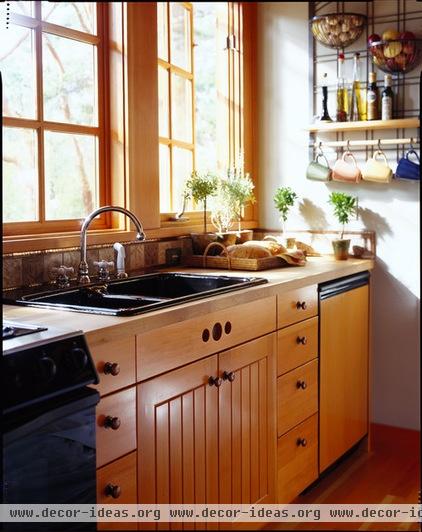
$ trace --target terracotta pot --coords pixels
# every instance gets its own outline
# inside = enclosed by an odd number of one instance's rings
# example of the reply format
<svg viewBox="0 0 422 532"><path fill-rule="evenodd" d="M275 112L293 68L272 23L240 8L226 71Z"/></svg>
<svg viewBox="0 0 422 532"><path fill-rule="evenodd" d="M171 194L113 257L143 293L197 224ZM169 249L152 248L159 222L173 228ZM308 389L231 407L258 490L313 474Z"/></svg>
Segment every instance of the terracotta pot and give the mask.
<svg viewBox="0 0 422 532"><path fill-rule="evenodd" d="M247 241L249 241L253 239L253 230L250 230L244 229L239 232L236 232L237 238L236 240L236 244L241 244Z"/></svg>
<svg viewBox="0 0 422 532"><path fill-rule="evenodd" d="M341 239L337 240L333 240L332 243L334 254L336 260L347 260L349 255L350 239Z"/></svg>

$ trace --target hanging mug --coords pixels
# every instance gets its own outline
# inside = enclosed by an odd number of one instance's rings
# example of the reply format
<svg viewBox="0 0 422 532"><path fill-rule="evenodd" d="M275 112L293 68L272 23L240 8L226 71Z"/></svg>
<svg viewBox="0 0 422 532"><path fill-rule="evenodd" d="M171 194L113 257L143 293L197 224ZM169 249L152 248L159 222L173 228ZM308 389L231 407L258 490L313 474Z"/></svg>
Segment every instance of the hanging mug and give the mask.
<svg viewBox="0 0 422 532"><path fill-rule="evenodd" d="M419 157L416 151L412 147L401 160L400 158L395 174L395 178L397 179L420 180L420 170ZM415 155L418 163L409 160L409 154Z"/></svg>
<svg viewBox="0 0 422 532"><path fill-rule="evenodd" d="M362 170L362 179L366 181L370 181L380 183L390 183L392 176L392 171L388 164L385 154L382 150L378 149L372 157L368 158ZM383 158L383 162L381 162L376 158L379 156Z"/></svg>
<svg viewBox="0 0 422 532"><path fill-rule="evenodd" d="M306 171L306 175L307 179L311 180L320 181L327 181L331 180L331 176L332 172L328 162L325 156L321 150L316 156L314 161L309 164ZM320 157L322 157L326 164L324 165L318 162Z"/></svg>
<svg viewBox="0 0 422 532"><path fill-rule="evenodd" d="M335 181L355 183L359 182L361 179L361 173L358 167L355 159L352 153L348 149L343 155L341 159L338 159L335 163L333 167L332 174L332 179ZM346 161L347 157L351 158L352 162L350 163Z"/></svg>

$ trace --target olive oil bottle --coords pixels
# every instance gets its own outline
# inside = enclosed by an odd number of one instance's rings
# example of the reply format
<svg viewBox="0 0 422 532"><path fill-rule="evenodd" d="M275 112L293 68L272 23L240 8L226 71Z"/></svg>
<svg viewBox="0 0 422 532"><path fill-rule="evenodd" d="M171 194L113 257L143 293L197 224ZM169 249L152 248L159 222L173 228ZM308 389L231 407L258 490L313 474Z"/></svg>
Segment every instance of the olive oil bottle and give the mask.
<svg viewBox="0 0 422 532"><path fill-rule="evenodd" d="M338 67L337 90L337 99L336 118L337 122L344 122L348 120L348 92L346 82L344 76L344 61L345 57L343 53L339 53L338 58Z"/></svg>
<svg viewBox="0 0 422 532"><path fill-rule="evenodd" d="M351 92L350 105L349 117L350 121L359 121L366 120L366 104L361 85L360 64L360 53L356 52L354 56L353 79Z"/></svg>

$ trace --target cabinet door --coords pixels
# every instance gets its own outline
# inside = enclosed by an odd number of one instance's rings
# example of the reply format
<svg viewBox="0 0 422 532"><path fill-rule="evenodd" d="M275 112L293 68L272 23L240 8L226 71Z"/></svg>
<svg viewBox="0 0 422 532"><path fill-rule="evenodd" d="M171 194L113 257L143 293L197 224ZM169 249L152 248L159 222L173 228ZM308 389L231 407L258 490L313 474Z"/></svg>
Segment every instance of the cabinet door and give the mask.
<svg viewBox="0 0 422 532"><path fill-rule="evenodd" d="M368 420L368 329L369 287L366 285L323 300L320 304L320 472L325 469L367 434Z"/></svg>
<svg viewBox="0 0 422 532"><path fill-rule="evenodd" d="M217 355L215 355L142 383L138 385L138 458L139 502L143 504L155 503L160 504L218 503L218 387L207 384L210 376L217 377Z"/></svg>
<svg viewBox="0 0 422 532"><path fill-rule="evenodd" d="M229 379L223 380L219 390L219 499L221 504L273 503L275 490L276 405L275 334L271 334L219 354L219 374L223 379L225 371Z"/></svg>

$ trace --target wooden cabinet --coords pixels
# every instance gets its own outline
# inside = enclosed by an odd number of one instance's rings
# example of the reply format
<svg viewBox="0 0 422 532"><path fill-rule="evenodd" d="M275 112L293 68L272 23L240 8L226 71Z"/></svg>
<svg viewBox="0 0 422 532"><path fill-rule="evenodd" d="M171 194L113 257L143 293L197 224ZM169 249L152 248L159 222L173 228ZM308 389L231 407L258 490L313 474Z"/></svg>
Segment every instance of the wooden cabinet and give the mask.
<svg viewBox="0 0 422 532"><path fill-rule="evenodd" d="M277 296L277 323L280 328L277 332L277 459L277 500L278 504L289 503L317 478L318 474L318 318L318 293L316 284L283 293Z"/></svg>
<svg viewBox="0 0 422 532"><path fill-rule="evenodd" d="M289 503L318 477L318 414L314 414L278 439L277 454L278 482L278 504Z"/></svg>
<svg viewBox="0 0 422 532"><path fill-rule="evenodd" d="M320 444L319 448L320 458L320 472L325 469L368 433L368 330L369 286L365 285L339 294L320 301Z"/></svg>
<svg viewBox="0 0 422 532"><path fill-rule="evenodd" d="M305 419L318 411L318 360L316 359L295 369L278 378L277 385L278 435L280 436Z"/></svg>
<svg viewBox="0 0 422 532"><path fill-rule="evenodd" d="M97 455L97 468L127 453L136 449L136 388L132 387L125 390L120 391L102 398L96 409L97 430L96 431Z"/></svg>
<svg viewBox="0 0 422 532"><path fill-rule="evenodd" d="M138 438L140 443L138 453L139 503L249 503L274 502L275 438L275 335L271 334L224 352L217 354L142 383L138 385Z"/></svg>
<svg viewBox="0 0 422 532"><path fill-rule="evenodd" d="M137 504L136 452L133 452L97 470L97 504ZM97 525L97 530L137 530L137 523L123 522L104 522Z"/></svg>

